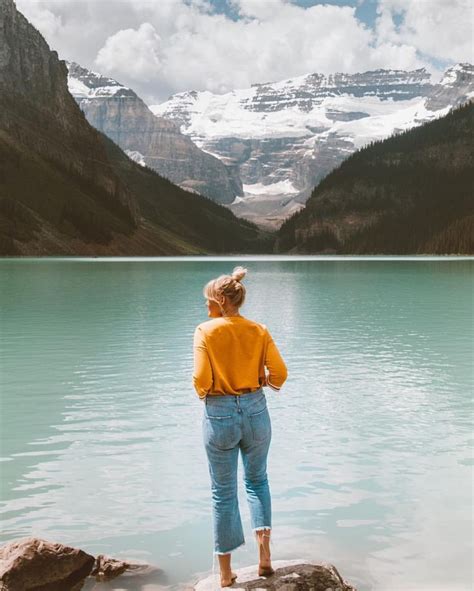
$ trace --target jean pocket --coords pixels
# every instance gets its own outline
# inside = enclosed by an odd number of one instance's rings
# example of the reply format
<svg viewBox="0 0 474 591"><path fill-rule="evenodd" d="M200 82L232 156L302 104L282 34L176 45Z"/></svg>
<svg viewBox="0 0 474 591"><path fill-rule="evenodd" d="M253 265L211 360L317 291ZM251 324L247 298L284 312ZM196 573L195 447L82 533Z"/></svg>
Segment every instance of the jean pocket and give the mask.
<svg viewBox="0 0 474 591"><path fill-rule="evenodd" d="M233 415L226 415L212 414L206 411L205 416L208 419L216 420L231 419L233 418Z"/></svg>
<svg viewBox="0 0 474 591"><path fill-rule="evenodd" d="M205 416L204 431L204 441L205 445L209 445L223 451L232 449L240 442L240 431L233 416L211 416Z"/></svg>
<svg viewBox="0 0 474 591"><path fill-rule="evenodd" d="M269 412L267 407L263 408L263 409L255 413L249 415L249 419L251 427L254 440L258 442L262 442L267 440L271 438L271 424Z"/></svg>

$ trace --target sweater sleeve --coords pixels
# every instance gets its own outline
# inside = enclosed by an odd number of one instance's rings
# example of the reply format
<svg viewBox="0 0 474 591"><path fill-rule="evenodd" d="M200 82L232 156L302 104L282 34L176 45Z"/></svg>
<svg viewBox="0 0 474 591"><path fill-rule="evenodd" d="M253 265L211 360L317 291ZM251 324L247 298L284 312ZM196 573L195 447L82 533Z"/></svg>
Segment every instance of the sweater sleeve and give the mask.
<svg viewBox="0 0 474 591"><path fill-rule="evenodd" d="M274 341L267 328L266 333L267 343L266 347L265 364L269 371L269 373L266 379L266 384L274 390L280 390L281 387L286 380L288 375L287 368Z"/></svg>
<svg viewBox="0 0 474 591"><path fill-rule="evenodd" d="M205 341L205 336L201 328L198 326L194 332L193 347L194 364L193 379L193 385L200 399L204 399L209 391L210 393L213 383L213 378L212 369Z"/></svg>

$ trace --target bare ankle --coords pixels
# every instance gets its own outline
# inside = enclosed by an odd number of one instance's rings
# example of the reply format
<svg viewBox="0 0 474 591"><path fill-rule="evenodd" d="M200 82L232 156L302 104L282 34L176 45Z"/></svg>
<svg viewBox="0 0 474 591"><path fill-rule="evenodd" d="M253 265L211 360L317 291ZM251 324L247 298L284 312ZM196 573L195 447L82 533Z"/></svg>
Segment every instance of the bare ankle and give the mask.
<svg viewBox="0 0 474 591"><path fill-rule="evenodd" d="M266 529L264 530L256 530L256 535L259 551L259 562L260 566L271 566L271 561L270 542L269 544L270 536L270 529Z"/></svg>

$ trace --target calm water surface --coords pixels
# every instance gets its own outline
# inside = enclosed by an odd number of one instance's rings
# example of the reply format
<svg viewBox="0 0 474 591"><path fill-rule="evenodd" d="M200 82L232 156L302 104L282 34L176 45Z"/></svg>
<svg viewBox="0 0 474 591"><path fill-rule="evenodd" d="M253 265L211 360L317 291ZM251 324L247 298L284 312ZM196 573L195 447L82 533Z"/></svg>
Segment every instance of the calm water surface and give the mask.
<svg viewBox="0 0 474 591"><path fill-rule="evenodd" d="M288 366L289 378L280 393L265 389L274 428L268 473L273 499L273 558L332 562L360 591L467 590L472 586L473 314L473 260L402 260L244 260L136 260L0 259L1 482L2 542L33 535L77 546L91 553L146 561L163 568L166 575L155 582L180 586L212 568L212 536L209 477L200 428L202 405L192 387L192 337L195 326L208 318L201 288L209 280L241 263L249 269L243 315L267 324ZM236 568L255 563L256 553L242 481L238 490L247 543L233 555ZM119 582L106 589L125 589Z"/></svg>

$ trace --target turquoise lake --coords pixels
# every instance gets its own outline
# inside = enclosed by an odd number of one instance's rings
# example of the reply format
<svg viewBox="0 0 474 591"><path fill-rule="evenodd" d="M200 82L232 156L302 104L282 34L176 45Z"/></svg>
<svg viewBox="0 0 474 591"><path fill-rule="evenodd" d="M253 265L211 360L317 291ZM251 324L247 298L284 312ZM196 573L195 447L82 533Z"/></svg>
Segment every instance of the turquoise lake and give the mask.
<svg viewBox="0 0 474 591"><path fill-rule="evenodd" d="M212 529L209 473L201 436L202 403L192 388L192 339L195 326L208 318L202 290L205 282L241 264L247 268L247 299L241 314L267 325L288 367L288 379L280 392L265 388L274 431L267 466L273 505L272 558L331 562L360 591L464 591L472 588L473 468L473 258L466 257L325 257L289 258L229 257L222 259L0 259L1 518L0 543L32 535L82 548L90 553L149 562L164 570L155 583L179 588L212 570ZM247 544L232 554L235 568L256 564L256 554L239 463L239 495ZM103 589L129 589L118 580Z"/></svg>

